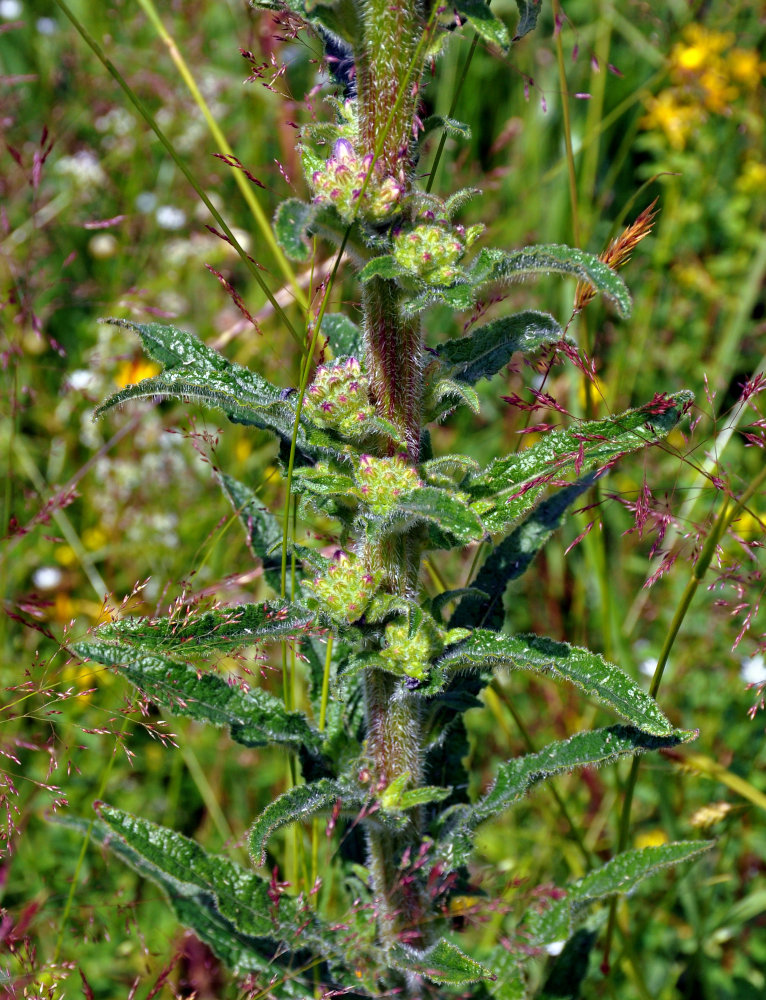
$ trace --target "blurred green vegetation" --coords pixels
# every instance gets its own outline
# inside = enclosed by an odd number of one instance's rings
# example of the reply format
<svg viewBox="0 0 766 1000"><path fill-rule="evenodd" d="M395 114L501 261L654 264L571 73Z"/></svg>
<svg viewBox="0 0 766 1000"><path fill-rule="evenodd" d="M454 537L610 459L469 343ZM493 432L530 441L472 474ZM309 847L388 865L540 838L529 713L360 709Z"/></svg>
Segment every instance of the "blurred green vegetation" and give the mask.
<svg viewBox="0 0 766 1000"><path fill-rule="evenodd" d="M217 467L258 488L265 504L280 503L274 448L265 436L163 403L135 405L94 425L92 407L109 392L148 373L135 342L99 317L170 318L286 387L297 381L298 349L231 248L210 231L207 211L114 82L53 5L33 0L0 0L0 81L5 144L0 175L0 537L2 731L2 985L8 996L241 996L243 990L175 924L154 890L118 863L47 820L58 809L89 817L94 799L106 799L243 858L242 838L253 815L285 785L282 757L235 747L222 734L161 716L109 673L68 661L64 646L112 609L151 611L191 592L226 601L264 597L265 586L214 477ZM573 413L611 412L687 386L698 394L691 425L663 447L624 461L601 483L596 506L574 518L507 599L510 623L599 648L647 683L702 538L725 493L741 494L763 465L764 406L757 390L742 404L742 386L765 368L766 168L763 163L764 29L754 5L571 1L555 34L551 7L507 61L478 48L454 115L473 129L469 142L448 141L434 190L481 186L462 221L488 224L487 244L575 241L597 253L656 196L660 215L623 272L636 298L633 318L622 322L596 301L569 328L596 363L600 396L588 402L581 372L557 362L543 387ZM618 911L622 930L609 979L594 971L594 997L726 1000L763 996L766 989L766 790L762 715L748 716L766 676L762 598L765 497L760 494L731 529L673 648L659 700L675 724L702 732L689 754L643 762L633 814L634 844L713 834L718 847L692 868L654 880ZM265 187L252 189L267 216L290 193L306 194L295 149L296 125L330 114L316 40L238 2L191 0L159 11L237 158ZM170 55L138 4L71 5L145 104L301 328L301 311ZM504 899L502 908L468 900L462 919L478 942L513 936L514 919L540 886L581 876L584 860L553 797L540 791L505 823L486 828L474 881ZM493 763L592 723L597 713L540 681L502 678L472 722L471 761L477 790L491 780ZM465 448L484 461L518 447L525 424L559 420L555 412L521 413L502 398L541 385L542 362L485 383L481 418L459 414L433 432L436 450ZM589 850L604 859L615 846L622 771L573 775L556 786ZM569 319L574 288L563 281L505 288L487 312L536 307ZM470 46L468 31L449 47L424 98L429 112L447 113ZM260 653L216 664L277 690L276 673ZM459 332L452 317L433 310L425 320L430 344ZM563 100L568 100L576 178L574 211L564 142ZM334 308L354 309L355 283L348 271L334 293ZM259 325L256 332L205 264L234 286ZM451 557L438 566L449 586L462 585L469 568ZM323 275L304 273L296 281L307 297ZM515 5L501 0L493 8L513 24ZM664 552L668 572L646 590Z"/></svg>

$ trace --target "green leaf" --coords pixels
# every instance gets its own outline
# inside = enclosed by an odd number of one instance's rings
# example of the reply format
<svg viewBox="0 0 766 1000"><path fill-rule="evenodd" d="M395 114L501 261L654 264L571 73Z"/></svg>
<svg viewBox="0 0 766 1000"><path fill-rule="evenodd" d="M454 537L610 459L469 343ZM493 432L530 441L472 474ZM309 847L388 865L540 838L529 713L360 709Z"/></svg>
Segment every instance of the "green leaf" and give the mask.
<svg viewBox="0 0 766 1000"><path fill-rule="evenodd" d="M462 985L495 978L491 971L471 958L455 945L442 938L431 948L422 953L396 944L389 953L392 967L408 973L416 973L439 985Z"/></svg>
<svg viewBox="0 0 766 1000"><path fill-rule="evenodd" d="M312 783L294 786L268 805L256 820L250 830L248 837L249 849L256 865L261 866L266 863L266 847L269 839L276 830L288 824L302 820L313 815L322 810L330 809L349 791L340 782L324 779Z"/></svg>
<svg viewBox="0 0 766 1000"><path fill-rule="evenodd" d="M434 114L425 119L423 123L423 129L420 135L421 139L435 129L443 129L451 138L467 140L471 138L471 130L469 125L452 118Z"/></svg>
<svg viewBox="0 0 766 1000"><path fill-rule="evenodd" d="M567 681L598 702L608 707L643 732L662 737L675 736L676 732L653 699L616 666L606 661L597 653L548 638L530 634L513 636L478 629L460 645L449 648L436 664L444 671L463 669L489 670L498 667L527 670L548 675L554 679Z"/></svg>
<svg viewBox="0 0 766 1000"><path fill-rule="evenodd" d="M664 737L653 736L633 727L615 726L608 728L579 733L568 739L551 744L536 753L524 755L501 764L491 790L465 813L463 823L471 829L494 817L522 798L533 786L557 774L565 773L581 767L600 766L611 763L622 757L644 752L672 747L695 738L695 733L676 731Z"/></svg>
<svg viewBox="0 0 766 1000"><path fill-rule="evenodd" d="M354 480L350 477L333 471L323 465L296 470L293 481L293 492L297 494L315 494L321 496L347 496L353 499L355 486Z"/></svg>
<svg viewBox="0 0 766 1000"><path fill-rule="evenodd" d="M311 249L305 237L306 229L312 214L312 206L298 199L292 198L281 202L274 215L274 230L277 241L289 258L298 261L307 261L311 255Z"/></svg>
<svg viewBox="0 0 766 1000"><path fill-rule="evenodd" d="M329 340L335 359L344 356L352 356L358 359L363 357L364 351L363 334L361 329L344 314L340 313L329 313L324 316L322 323L321 331Z"/></svg>
<svg viewBox="0 0 766 1000"><path fill-rule="evenodd" d="M104 804L98 804L99 816L111 835L109 846L115 849L117 837L122 843L122 854L140 873L159 883L172 899L186 900L186 918L195 917L202 903L207 921L215 913L242 942L252 942L273 959L275 965L291 964L299 953L314 955L329 962L332 968L340 971L346 968L346 950L341 939L320 921L312 911L290 896L281 894L277 907L271 893L269 882L224 857L208 854L201 846L177 833ZM359 959L363 958L364 946L360 943L358 947Z"/></svg>
<svg viewBox="0 0 766 1000"><path fill-rule="evenodd" d="M139 324L126 320L108 320L112 324L138 332L148 355L166 366L163 374L126 387L103 402L95 411L96 418L113 407L131 399L164 396L193 400L198 403L220 409L233 421L271 430L289 440L292 434L295 413L290 402L281 398L280 390L255 372L231 362L191 333L159 324ZM305 434L299 440L300 445L305 439Z"/></svg>
<svg viewBox="0 0 766 1000"><path fill-rule="evenodd" d="M437 487L422 487L416 491L400 498L392 512L386 519L382 520L380 530L389 531L394 527L398 530L415 523L424 522L431 524L437 532L432 540L435 547L451 547L450 539L462 544L485 538L486 532L481 520L463 499Z"/></svg>
<svg viewBox="0 0 766 1000"><path fill-rule="evenodd" d="M240 605L205 611L189 607L184 610L184 616L153 618L124 618L101 625L96 632L100 638L128 640L136 647L149 651L155 650L173 655L189 656L213 650L228 650L250 645L260 640L279 640L307 633L316 623L315 613L299 605L279 599L269 602Z"/></svg>
<svg viewBox="0 0 766 1000"><path fill-rule="evenodd" d="M492 970L496 977L494 982L487 984L486 990L494 1000L527 1000L527 991L522 969L520 956L510 951L501 945L496 945L485 962L488 967Z"/></svg>
<svg viewBox="0 0 766 1000"><path fill-rule="evenodd" d="M520 15L513 41L517 41L534 29L536 25L542 4L542 0L516 0L516 4Z"/></svg>
<svg viewBox="0 0 766 1000"><path fill-rule="evenodd" d="M570 275L587 282L614 302L620 315L626 318L631 312L631 298L623 279L595 255L576 248L555 244L528 247L514 252L506 252L495 249L484 249L477 255L468 276L473 287L503 280L512 279L528 275L556 273L564 275Z"/></svg>
<svg viewBox="0 0 766 1000"><path fill-rule="evenodd" d="M500 543L491 551L471 585L477 590L461 602L450 623L454 627L481 625L497 631L502 628L504 617L502 598L510 582L520 577L528 568L539 551L559 526L566 509L592 485L595 476L588 476L571 486L563 488L544 501Z"/></svg>
<svg viewBox="0 0 766 1000"><path fill-rule="evenodd" d="M310 725L302 713L287 711L281 700L261 689L246 690L239 686L230 684L217 673L202 673L195 668L158 653L147 653L127 644L84 641L72 645L72 649L78 656L115 668L151 700L170 709L173 714L186 716L200 721L228 727L233 740L245 746L283 745L295 751L304 747L316 754L322 746L322 737Z"/></svg>
<svg viewBox="0 0 766 1000"><path fill-rule="evenodd" d="M693 398L691 393L683 391L666 397L659 397L647 405L601 420L582 422L564 430L548 432L533 446L503 458L494 460L486 469L470 477L462 486L470 495L488 530L493 533L504 530L533 508L540 494L550 482L573 470L578 474L605 468L618 457L657 441L668 434L678 422Z"/></svg>
<svg viewBox="0 0 766 1000"><path fill-rule="evenodd" d="M596 902L617 894L624 895L646 878L667 868L699 857L713 846L712 842L696 841L684 841L658 846L626 851L571 885L566 897L556 902L543 913L530 915L525 929L530 933L530 943L542 945L569 938L579 917L586 908Z"/></svg>
<svg viewBox="0 0 766 1000"><path fill-rule="evenodd" d="M363 267L358 276L360 281L365 282L377 277L382 279L389 280L408 274L409 272L399 264L393 255L386 254L374 257Z"/></svg>
<svg viewBox="0 0 766 1000"><path fill-rule="evenodd" d="M273 976L277 960L275 939L278 933L277 928L272 928L272 934L257 937L244 934L218 912L215 899L206 888L199 887L193 879L185 883L165 872L161 866L146 858L128 842L115 834L111 826L97 820L92 823L71 816L56 816L54 821L87 837L97 844L106 847L141 876L152 880L163 890L178 920L184 925L191 928L211 949L228 968L239 974L259 972ZM305 991L298 992L300 981L286 995L305 997Z"/></svg>
<svg viewBox="0 0 766 1000"><path fill-rule="evenodd" d="M281 545L283 536L282 527L276 516L262 506L257 496L248 486L225 474L219 474L218 478L222 488L237 514L245 532L251 552L262 562L264 577L271 589L278 593L281 588Z"/></svg>
<svg viewBox="0 0 766 1000"><path fill-rule="evenodd" d="M461 380L473 385L482 378L490 378L502 369L517 351L532 353L546 344L555 343L563 339L565 333L555 319L547 314L534 311L527 311L492 322L476 330L469 336L448 342L438 347L437 352L449 378Z"/></svg>
<svg viewBox="0 0 766 1000"><path fill-rule="evenodd" d="M537 1000L579 1000L581 993L581 986L586 977L591 954L598 937L598 930L585 927L578 930L567 942L564 948L554 961Z"/></svg>
<svg viewBox="0 0 766 1000"><path fill-rule="evenodd" d="M502 52L507 52L510 46L510 36L505 25L490 9L488 4L482 0L457 0L455 6L459 13L469 18L477 34L484 40L501 48Z"/></svg>

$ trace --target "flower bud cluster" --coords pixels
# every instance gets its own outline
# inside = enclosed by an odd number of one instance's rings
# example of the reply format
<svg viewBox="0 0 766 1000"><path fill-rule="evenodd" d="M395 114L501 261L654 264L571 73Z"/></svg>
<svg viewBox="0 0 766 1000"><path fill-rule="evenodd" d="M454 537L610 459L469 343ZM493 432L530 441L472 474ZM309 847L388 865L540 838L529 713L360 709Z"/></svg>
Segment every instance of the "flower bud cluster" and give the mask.
<svg viewBox="0 0 766 1000"><path fill-rule="evenodd" d="M359 458L359 464L356 474L356 480L365 503L373 513L384 515L394 508L399 497L423 486L416 470L409 466L403 456L396 456L389 458L377 458L363 453Z"/></svg>
<svg viewBox="0 0 766 1000"><path fill-rule="evenodd" d="M407 676L419 681L426 680L431 662L444 650L445 646L456 643L471 633L468 629L453 629L446 631L438 626L434 619L426 616L414 634L410 634L410 628L408 622L394 622L385 627L385 645L380 654L385 669L392 673Z"/></svg>
<svg viewBox="0 0 766 1000"><path fill-rule="evenodd" d="M329 567L326 576L315 578L312 583L307 585L325 606L332 618L341 624L348 624L359 619L368 607L380 584L382 576L381 571L368 566L359 558L342 553Z"/></svg>
<svg viewBox="0 0 766 1000"><path fill-rule="evenodd" d="M419 224L414 229L401 231L395 235L393 255L399 264L429 284L436 285L452 285L462 272L458 265L470 245L479 237L484 227L480 225L471 227L467 230L463 227L435 222Z"/></svg>
<svg viewBox="0 0 766 1000"><path fill-rule="evenodd" d="M348 358L342 361L317 367L312 384L308 387L304 401L304 411L309 420L317 427L331 429L350 439L360 438L369 432L368 423L376 414L369 400L369 384L358 360L354 358Z"/></svg>
<svg viewBox="0 0 766 1000"><path fill-rule="evenodd" d="M315 202L331 202L345 222L357 217L376 223L384 222L395 213L404 190L402 185L391 175L384 175L377 165L373 165L374 158L372 152L360 158L347 138L340 138L335 142L332 154L321 167L313 172L311 179ZM362 189L371 169L373 173L362 196Z"/></svg>

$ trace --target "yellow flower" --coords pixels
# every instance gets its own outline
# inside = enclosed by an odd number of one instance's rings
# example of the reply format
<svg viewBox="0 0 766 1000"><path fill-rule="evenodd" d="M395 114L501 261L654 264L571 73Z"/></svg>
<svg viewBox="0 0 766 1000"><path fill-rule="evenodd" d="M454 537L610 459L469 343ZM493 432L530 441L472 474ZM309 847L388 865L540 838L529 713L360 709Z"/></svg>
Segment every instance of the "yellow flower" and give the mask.
<svg viewBox="0 0 766 1000"><path fill-rule="evenodd" d="M735 185L738 191L745 194L752 195L766 193L766 164L756 160L749 160L745 164L739 177Z"/></svg>
<svg viewBox="0 0 766 1000"><path fill-rule="evenodd" d="M642 126L648 130L662 130L673 149L683 149L694 128L705 118L701 107L682 103L674 90L665 90L656 97L652 97L647 100L647 112L642 121Z"/></svg>
<svg viewBox="0 0 766 1000"><path fill-rule="evenodd" d="M119 388L124 388L125 386L137 383L146 378L152 377L158 374L161 370L160 366L152 362L141 358L123 362L119 366L115 375L115 382Z"/></svg>
<svg viewBox="0 0 766 1000"><path fill-rule="evenodd" d="M722 113L726 111L739 94L738 88L730 84L725 75L716 67L712 67L703 71L699 77L699 82L702 92L702 98L706 107L713 112Z"/></svg>
<svg viewBox="0 0 766 1000"><path fill-rule="evenodd" d="M639 833L635 838L634 843L636 848L643 848L657 846L661 846L669 841L666 834L662 829L656 828Z"/></svg>
<svg viewBox="0 0 766 1000"><path fill-rule="evenodd" d="M758 51L751 49L734 48L730 51L726 58L727 69L730 77L748 89L755 90L759 85L766 69L766 65L760 61Z"/></svg>

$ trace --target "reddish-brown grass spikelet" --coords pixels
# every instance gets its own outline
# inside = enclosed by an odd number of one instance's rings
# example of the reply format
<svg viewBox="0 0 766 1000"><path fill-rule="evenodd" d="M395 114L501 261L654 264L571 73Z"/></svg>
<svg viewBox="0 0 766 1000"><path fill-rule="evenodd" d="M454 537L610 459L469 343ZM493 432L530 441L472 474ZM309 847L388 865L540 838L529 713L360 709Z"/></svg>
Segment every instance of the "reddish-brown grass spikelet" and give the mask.
<svg viewBox="0 0 766 1000"><path fill-rule="evenodd" d="M658 199L655 199L632 223L617 236L599 256L599 259L615 270L623 266L629 259L636 245L650 233L655 219L658 213L655 208ZM576 287L574 303L574 312L579 314L592 300L596 294L595 288L587 282L581 281Z"/></svg>

